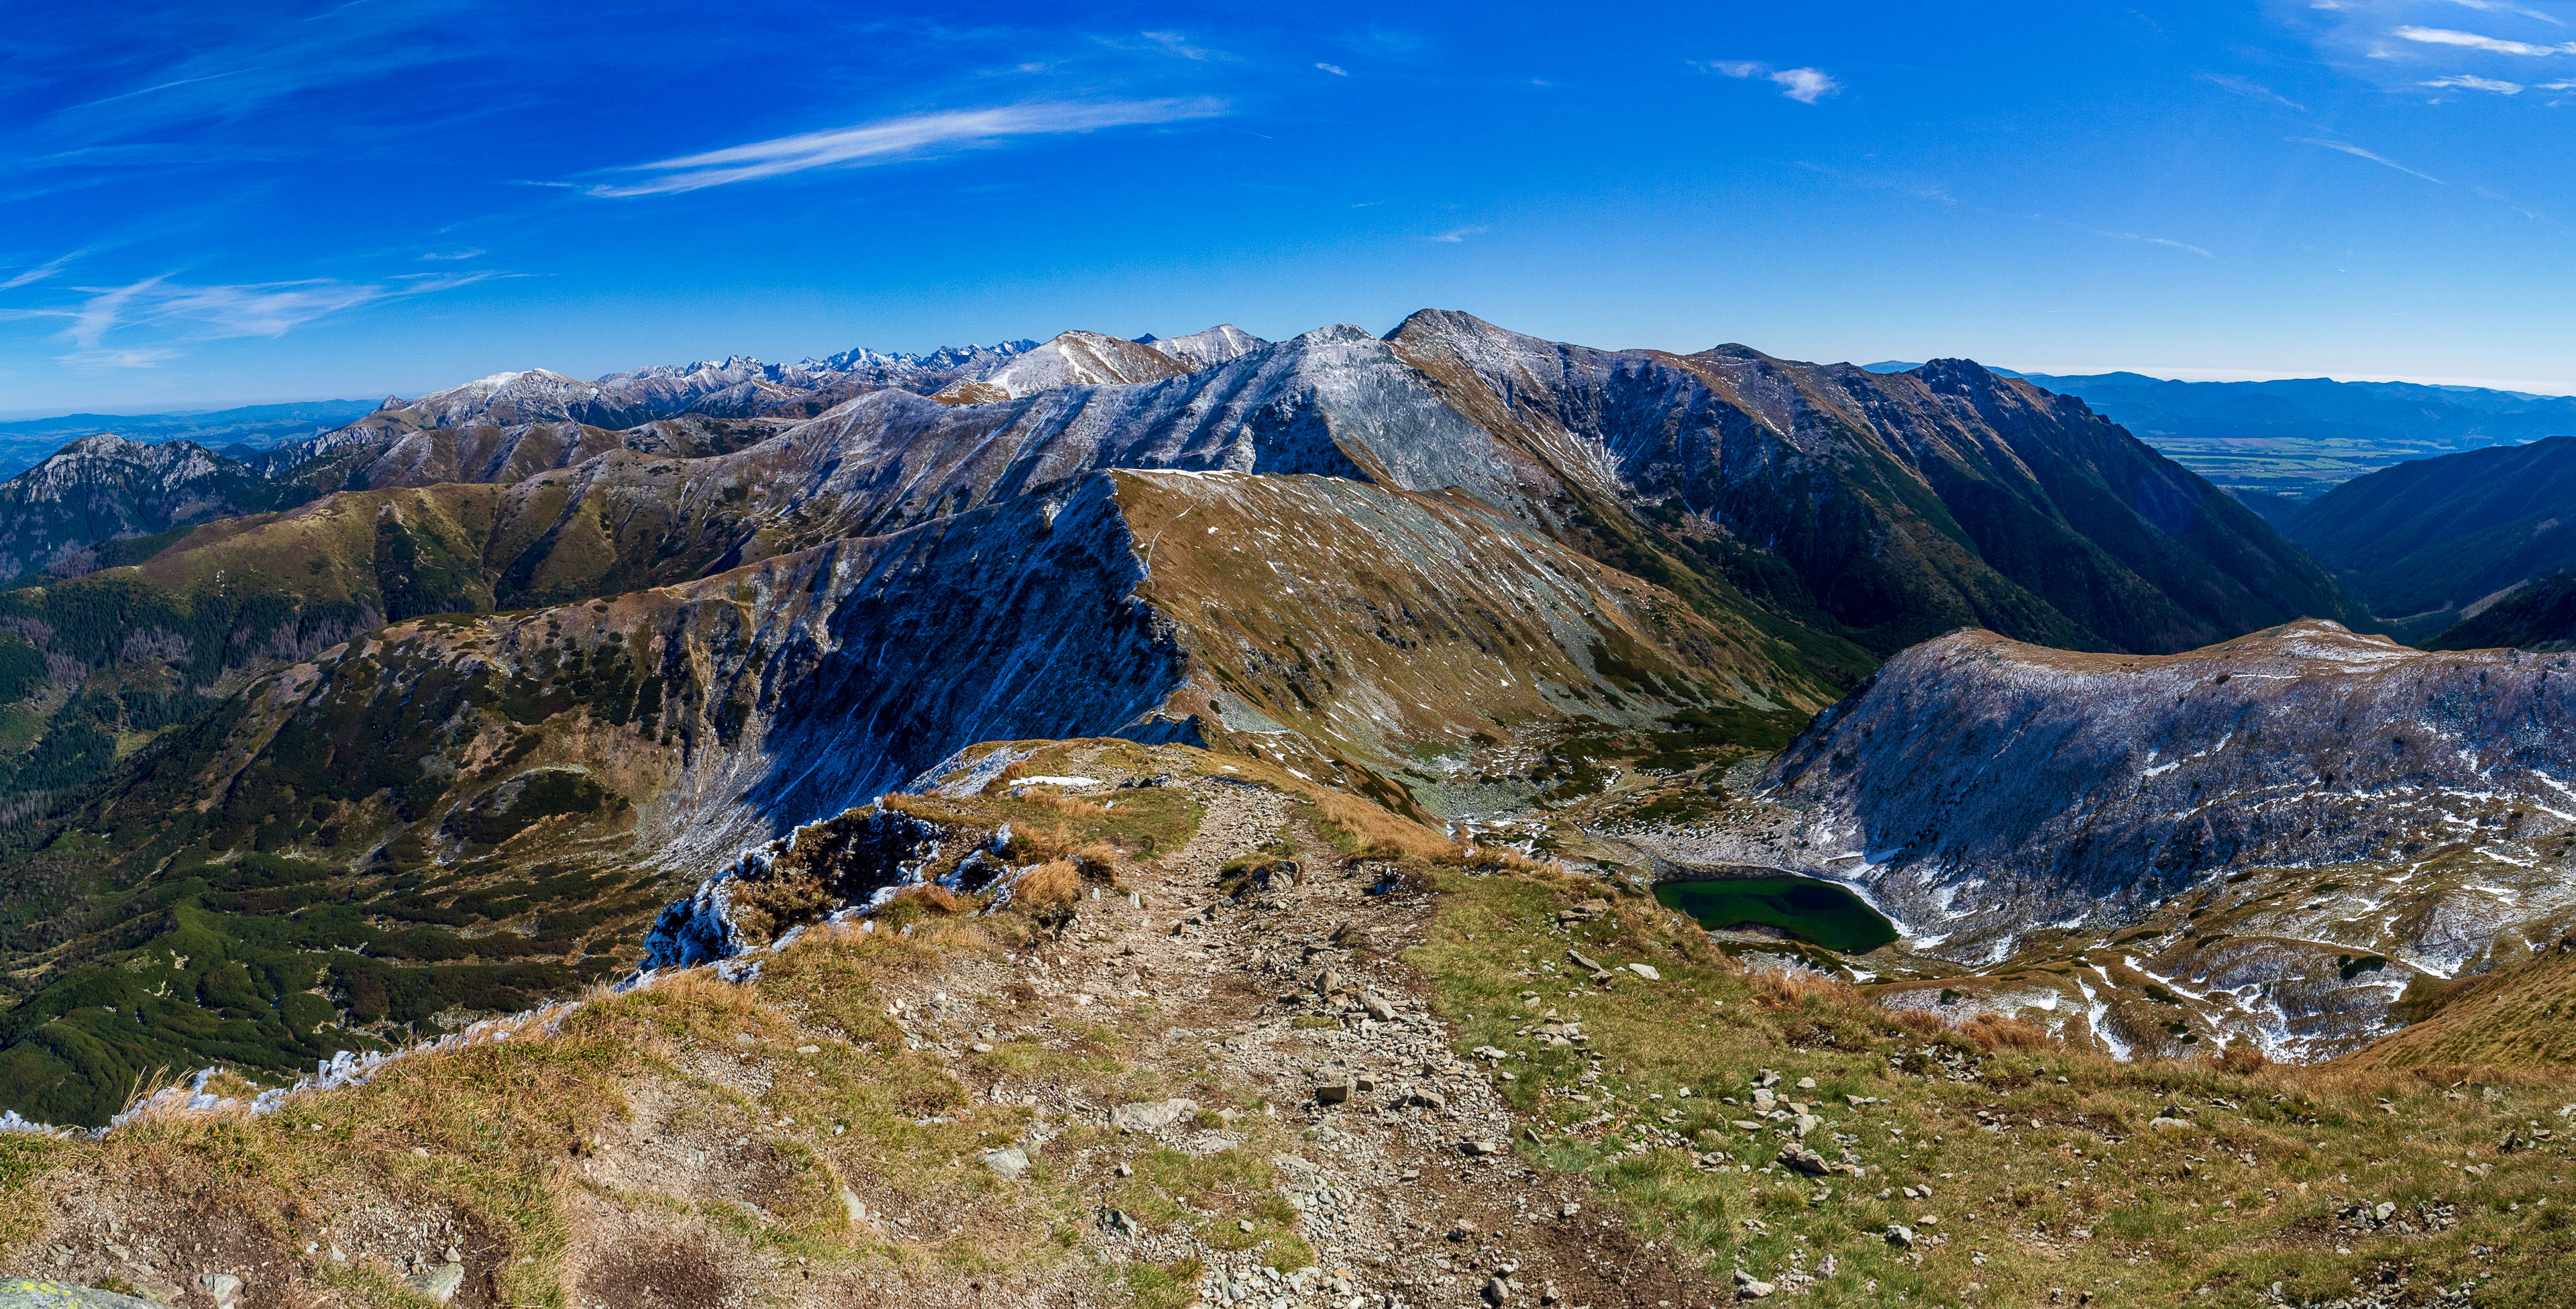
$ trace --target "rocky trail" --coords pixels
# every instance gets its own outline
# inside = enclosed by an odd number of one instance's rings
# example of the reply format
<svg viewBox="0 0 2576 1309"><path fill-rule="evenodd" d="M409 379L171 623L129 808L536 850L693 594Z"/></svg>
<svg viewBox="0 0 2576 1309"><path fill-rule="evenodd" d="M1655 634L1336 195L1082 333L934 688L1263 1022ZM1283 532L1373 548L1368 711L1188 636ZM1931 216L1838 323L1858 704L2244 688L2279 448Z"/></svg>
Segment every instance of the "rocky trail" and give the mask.
<svg viewBox="0 0 2576 1309"><path fill-rule="evenodd" d="M981 1099L1032 1106L1068 1122L1108 1122L1138 1147L1211 1154L1263 1137L1314 1264L1282 1274L1264 1249L1230 1250L1184 1228L1148 1229L1103 1201L1086 1239L1125 1261L1201 1261L1200 1304L1273 1306L1700 1305L1722 1298L1666 1255L1629 1238L1575 1176L1536 1173L1515 1158L1508 1139L1522 1128L1494 1094L1490 1073L1454 1058L1448 1027L1429 1013L1420 980L1394 956L1421 939L1428 908L1421 896L1371 894L1376 874L1363 860L1347 870L1275 792L1219 778L1191 784L1207 811L1196 837L1175 855L1122 870L1117 890L1089 899L1061 942L978 977L953 973L900 1000L911 1040L962 1053L1006 1023L1027 1024L1026 1012L995 1013L1010 986L1025 985L1057 1016L1150 999L1154 1016L1127 1033L1134 1062L1174 1082L1203 1076L1258 1097L1262 1122L1198 1126L1198 1106L1184 1098L1119 1104L1086 1100L1069 1088L999 1079L977 1089ZM1121 1168L1118 1150L1064 1162L1104 1193ZM1219 877L1231 865L1284 848L1229 893ZM1043 1137L1023 1148L1043 1159Z"/></svg>

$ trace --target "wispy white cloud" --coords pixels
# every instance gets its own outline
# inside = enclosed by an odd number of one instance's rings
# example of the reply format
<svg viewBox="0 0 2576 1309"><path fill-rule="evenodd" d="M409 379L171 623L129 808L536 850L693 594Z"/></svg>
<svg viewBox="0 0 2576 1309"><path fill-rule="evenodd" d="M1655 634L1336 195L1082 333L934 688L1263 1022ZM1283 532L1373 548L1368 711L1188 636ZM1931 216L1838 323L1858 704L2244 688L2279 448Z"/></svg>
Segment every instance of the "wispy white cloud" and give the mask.
<svg viewBox="0 0 2576 1309"><path fill-rule="evenodd" d="M1313 67L1336 76L1348 76L1346 70L1339 66L1330 63L1316 62Z"/></svg>
<svg viewBox="0 0 2576 1309"><path fill-rule="evenodd" d="M2197 245L2173 239L2130 232L2106 229L2038 214L2023 214L2014 216L2074 230L2102 238L2138 242L2183 251L2206 259L2215 259L2213 252ZM1979 210L1988 213L1997 212L1992 210Z"/></svg>
<svg viewBox="0 0 2576 1309"><path fill-rule="evenodd" d="M2197 75L2200 79L2246 98L2274 104L2303 113L2307 111L2306 107L2266 87L2239 76L2224 74L2201 73Z"/></svg>
<svg viewBox="0 0 2576 1309"><path fill-rule="evenodd" d="M2513 4L2505 0L2446 0L2450 3L2483 12L2508 13L2560 26L2565 26L2563 20L2545 12Z"/></svg>
<svg viewBox="0 0 2576 1309"><path fill-rule="evenodd" d="M2440 179L2407 167L2362 147L2345 142L2322 138L2300 137L2286 138L2295 143L2310 144L2358 157L2436 184L2447 185Z"/></svg>
<svg viewBox="0 0 2576 1309"><path fill-rule="evenodd" d="M418 257L425 261L458 261L476 258L486 253L484 249L472 247L458 249L424 252Z"/></svg>
<svg viewBox="0 0 2576 1309"><path fill-rule="evenodd" d="M1454 229L1445 233L1427 238L1429 241L1444 243L1462 243L1466 237L1486 233L1490 229L1485 226L1470 226Z"/></svg>
<svg viewBox="0 0 2576 1309"><path fill-rule="evenodd" d="M1744 79L1761 78L1781 86L1784 97L1806 104L1813 104L1823 97L1843 89L1841 84L1824 71L1811 67L1779 69L1758 61L1695 61L1695 66L1729 77Z"/></svg>
<svg viewBox="0 0 2576 1309"><path fill-rule="evenodd" d="M1191 43L1183 33L1169 31L1148 31L1139 34L1146 47L1181 58L1196 61L1232 60L1235 56Z"/></svg>
<svg viewBox="0 0 2576 1309"><path fill-rule="evenodd" d="M2526 56L2543 56L2576 52L2576 43L2547 46L2448 29L2408 26L2394 28L2395 35L2408 41L2481 50L2490 52Z"/></svg>
<svg viewBox="0 0 2576 1309"><path fill-rule="evenodd" d="M677 193L823 168L868 166L913 158L944 149L991 147L1014 137L1086 132L1111 127L1143 125L1219 116L1228 110L1223 100L1198 98L1131 101L1045 103L914 115L825 131L806 133L611 170L616 172L658 174L632 183L597 183L580 188L597 197L632 197Z"/></svg>
<svg viewBox="0 0 2576 1309"><path fill-rule="evenodd" d="M68 319L59 336L75 347L62 361L82 366L147 367L182 353L167 342L278 336L308 323L370 304L458 288L496 276L492 271L415 274L365 284L324 279L232 285L192 285L157 276L119 286L71 288L88 298L62 307L9 311L6 317ZM127 331L157 329L165 338L152 344L112 343L109 336Z"/></svg>
<svg viewBox="0 0 2576 1309"><path fill-rule="evenodd" d="M2462 74L2424 81L2418 84L2430 88L2456 88L2482 91L2508 95L2518 94L2524 89L2523 85L2514 82Z"/></svg>
<svg viewBox="0 0 2576 1309"><path fill-rule="evenodd" d="M85 248L65 253L43 263L20 271L0 281L0 291L18 288L51 278L90 251Z"/></svg>
<svg viewBox="0 0 2576 1309"><path fill-rule="evenodd" d="M102 368L156 368L161 362L182 356L184 351L168 348L81 350L58 357L58 362L75 367Z"/></svg>

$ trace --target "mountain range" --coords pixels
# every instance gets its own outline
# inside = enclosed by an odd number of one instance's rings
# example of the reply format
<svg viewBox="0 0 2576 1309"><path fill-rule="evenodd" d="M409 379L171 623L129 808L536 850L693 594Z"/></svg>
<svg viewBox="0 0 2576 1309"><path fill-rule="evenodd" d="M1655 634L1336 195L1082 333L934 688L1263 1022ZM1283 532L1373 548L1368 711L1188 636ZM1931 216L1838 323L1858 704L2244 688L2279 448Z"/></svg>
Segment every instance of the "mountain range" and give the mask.
<svg viewBox="0 0 2576 1309"><path fill-rule="evenodd" d="M579 379L537 368L495 374L254 448L84 433L0 488L0 1197L0 1260L166 1305L1081 1303L1704 1303L1806 1293L1825 1303L2557 1304L2568 1259L2555 1205L2576 929L2576 758L2565 744L2576 571L2552 552L2566 437L2405 461L2262 512L2054 386L1956 359L1895 368L1785 361L1753 349L1597 350L1424 309L1383 335L1335 324L1273 343L1225 326L1171 339L1101 334L772 365L742 356Z"/></svg>
<svg viewBox="0 0 2576 1309"><path fill-rule="evenodd" d="M1707 765L1778 747L1886 656L1963 624L2069 649L2163 655L2305 616L2350 617L2334 581L2245 507L2073 400L1957 360L1889 376L1724 346L1693 354L1590 350L1427 309L1383 337L1342 325L1264 343L1228 327L1159 342L1084 333L913 357L856 352L792 370L739 360L578 380L527 369L421 397L240 461L185 445L86 440L0 489L0 538L31 583L0 594L0 669L22 669L0 780L9 885L0 941L20 996L0 1030L0 1088L26 1113L97 1122L150 1067L216 1058L271 1071L534 1002L632 965L644 926L709 863L875 797L978 741L1115 736L1258 756L1423 820L1471 821L1583 801L1641 756ZM118 961L185 958L184 977L157 991Z"/></svg>

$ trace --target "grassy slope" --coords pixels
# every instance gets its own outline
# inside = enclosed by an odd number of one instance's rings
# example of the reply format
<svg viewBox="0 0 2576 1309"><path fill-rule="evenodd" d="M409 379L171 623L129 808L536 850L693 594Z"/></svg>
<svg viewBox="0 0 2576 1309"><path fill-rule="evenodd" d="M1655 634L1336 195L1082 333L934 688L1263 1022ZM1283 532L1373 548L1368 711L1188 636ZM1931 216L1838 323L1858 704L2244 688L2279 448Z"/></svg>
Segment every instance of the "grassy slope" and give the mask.
<svg viewBox="0 0 2576 1309"><path fill-rule="evenodd" d="M2345 1062L2361 1066L2390 1069L2453 1064L2576 1065L2576 954L2552 951L2482 976L2456 980L2424 1003L2425 1012L2409 1025L2350 1055Z"/></svg>
<svg viewBox="0 0 2576 1309"><path fill-rule="evenodd" d="M1642 1230L1767 1277L1832 1254L1838 1270L1812 1292L1822 1303L2046 1304L2052 1287L2121 1304L2252 1305L2276 1281L2292 1301L2337 1298L2402 1263L2418 1287L2480 1277L2479 1305L2557 1305L2576 1294L2576 1232L2560 1185L2565 1145L2498 1154L2500 1134L2570 1126L2553 1112L2576 1095L2563 1069L2222 1068L2211 1061L2123 1063L2055 1047L2033 1032L1991 1025L1982 1034L1908 1029L1840 984L1793 985L1747 974L1642 895L1619 899L1612 917L1568 935L1548 914L1599 885L1513 877L1449 878L1436 934L1413 958L1435 981L1465 1046L1510 1050L1508 1096L1548 1126L1523 1152L1606 1182ZM1778 1132L1736 1130L1758 1068L1781 1071L1780 1096L1827 1103L1818 1149L1833 1158L1825 1133L1849 1133L1870 1177L1799 1180L1774 1166ZM2336 1234L2335 1212L2353 1200L2452 1203L2459 1225L2437 1234ZM1543 1046L1517 1035L1548 1007L1579 1014L1603 1073L1587 1104L1559 1095L1588 1067L1578 1049ZM1649 960L1663 982L1621 978L1605 991L1579 982L1563 953L1573 945L1611 965ZM1914 1257L1883 1239L1893 1221L1945 1239ZM2193 1127L2171 1133L2146 1126L2168 1102L2191 1109ZM1930 1184L1929 1200L1876 1199L1883 1188ZM1694 1151L1732 1155L1722 1171L1694 1166ZM1978 1110L2000 1115L2005 1131L1982 1130ZM1853 1110L1846 1094L1889 1101ZM1535 1011L1514 997L1539 990ZM2461 1168L2493 1165L2481 1180Z"/></svg>
<svg viewBox="0 0 2576 1309"><path fill-rule="evenodd" d="M2092 1290L2098 1303L2256 1305L2277 1281L2291 1302L2341 1297L2403 1270L2418 1290L2476 1275L2479 1305L2556 1305L2576 1293L2576 1238L2557 1176L2563 1145L2496 1153L2500 1133L2567 1127L2550 1112L2576 1093L2562 1073L2109 1063L1998 1024L1968 1033L1900 1027L1849 988L1749 975L1645 896L1610 890L1611 913L1567 932L1552 913L1605 885L1492 864L1471 877L1452 864L1428 942L1409 953L1455 1027L1459 1055L1500 1047L1525 1159L1597 1179L1634 1234L1767 1279L1836 1261L1809 1293L1820 1304L2038 1305ZM1185 1304L1195 1269L1087 1266L1069 1255L1093 1204L1042 1165L1026 1188L1002 1188L972 1165L975 1152L1016 1139L1029 1110L976 1103L886 1023L881 995L943 956L1023 947L1033 926L1015 914L947 918L924 902L900 904L875 935L823 935L778 954L757 984L729 988L700 977L586 1005L555 1034L397 1063L367 1088L304 1099L285 1115L158 1118L94 1140L0 1141L0 1185L19 1196L0 1242L32 1241L35 1189L115 1183L172 1195L215 1194L276 1241L312 1240L390 1191L446 1207L529 1262L511 1264L499 1291L512 1303L562 1303L558 1273L591 1180L583 1160L641 1096L679 1088L704 1131L739 1136L782 1177L763 1224L718 1199L617 1197L682 1207L746 1260L915 1288L994 1276L1157 1306ZM1184 1216L1169 1197L1188 1194L1212 1237L1269 1242L1293 1263L1291 1226L1256 1139L1215 1157L1148 1155L1113 1201L1156 1224ZM1219 1104L1224 1088L1140 1084L1113 1025L1056 1040L1006 1039L978 1057L1008 1071L1125 1095L1186 1093ZM1777 1132L1734 1128L1761 1068L1781 1072L1780 1096L1825 1104L1814 1144L1830 1158L1847 1141L1871 1176L1801 1181L1772 1168ZM1429 831L1244 758L1238 772L1301 794L1345 845L1456 859ZM837 1188L958 1214L955 1229L889 1239L843 1216ZM2385 1201L2411 1219L2419 1202L2450 1206L2457 1225L2420 1234L2335 1217L2350 1201ZM1061 837L1105 837L1136 850L1187 830L1187 814L1142 814ZM355 1304L395 1303L387 1267L317 1266ZM1568 947L1613 964L1650 960L1663 980L1590 985L1566 964ZM1550 1007L1580 1021L1590 1048L1535 1046L1519 1035ZM959 801L982 821L1059 822L1043 801ZM2168 1133L2145 1125L2168 1102L2189 1108L2193 1126ZM1881 1235L1891 1221L1917 1229L1916 1251L1895 1249ZM1929 1186L1926 1199L1875 1198L1896 1185ZM721 1064L762 1075L748 1091Z"/></svg>

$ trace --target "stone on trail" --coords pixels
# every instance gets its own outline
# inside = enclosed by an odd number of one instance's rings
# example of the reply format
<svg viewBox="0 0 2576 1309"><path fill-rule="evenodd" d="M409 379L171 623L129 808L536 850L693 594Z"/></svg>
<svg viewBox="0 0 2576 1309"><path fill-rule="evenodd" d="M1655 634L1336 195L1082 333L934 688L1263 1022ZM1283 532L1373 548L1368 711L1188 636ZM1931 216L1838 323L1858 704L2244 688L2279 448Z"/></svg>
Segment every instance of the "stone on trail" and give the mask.
<svg viewBox="0 0 2576 1309"><path fill-rule="evenodd" d="M1155 1132L1176 1122L1195 1117L1199 1107L1194 1101L1183 1098L1133 1103L1112 1108L1109 1125L1119 1131Z"/></svg>

